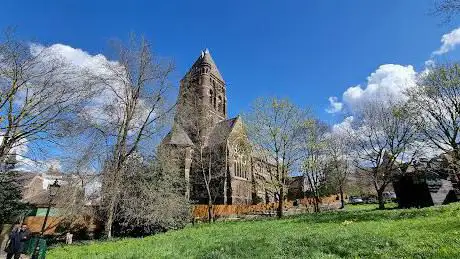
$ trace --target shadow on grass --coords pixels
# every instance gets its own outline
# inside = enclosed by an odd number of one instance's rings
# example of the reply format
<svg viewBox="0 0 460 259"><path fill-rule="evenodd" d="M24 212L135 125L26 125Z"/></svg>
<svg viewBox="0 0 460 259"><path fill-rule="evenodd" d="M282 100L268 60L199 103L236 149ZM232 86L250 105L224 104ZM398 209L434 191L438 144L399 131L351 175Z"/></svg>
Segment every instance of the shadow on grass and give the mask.
<svg viewBox="0 0 460 259"><path fill-rule="evenodd" d="M334 222L338 223L346 221L369 221L392 220L400 220L413 218L434 216L449 213L453 215L460 215L460 206L448 207L441 206L439 207L434 207L418 209L400 209L394 208L382 210L375 209L373 210L338 211L324 212L320 213L303 215L297 217L293 217L291 222L306 223L304 222L319 223L330 223Z"/></svg>
<svg viewBox="0 0 460 259"><path fill-rule="evenodd" d="M276 240L270 240L266 237L256 238L243 238L235 240L224 241L209 247L198 248L197 258L344 258L365 257L365 258L374 257L376 252L385 253L392 249L396 249L400 246L392 239L384 236L373 239L357 233L346 240L330 237L316 233L304 233L303 235L273 236Z"/></svg>
<svg viewBox="0 0 460 259"><path fill-rule="evenodd" d="M214 258L257 258L267 253L267 249L271 249L272 245L264 236L259 238L246 238L228 241L226 242L221 242L211 247L205 247L198 252L197 258L205 258L209 259Z"/></svg>

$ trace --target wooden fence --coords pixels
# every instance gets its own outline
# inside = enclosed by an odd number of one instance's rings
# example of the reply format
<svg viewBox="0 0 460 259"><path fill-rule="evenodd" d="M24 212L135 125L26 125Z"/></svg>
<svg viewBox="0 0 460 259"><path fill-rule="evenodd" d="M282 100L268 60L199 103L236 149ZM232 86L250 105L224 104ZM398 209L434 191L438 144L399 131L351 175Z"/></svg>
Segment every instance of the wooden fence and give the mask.
<svg viewBox="0 0 460 259"><path fill-rule="evenodd" d="M278 203L271 203L267 204L245 205L212 205L212 212L215 218L225 218L238 217L248 215L275 215L278 207ZM192 215L194 219L198 219L205 220L208 218L208 205L194 205L192 209ZM321 205L327 205L337 203L337 195L332 195L327 197L323 197L319 200ZM314 198L305 198L298 200L298 206L303 206L309 208L314 204ZM295 206L293 201L287 201L283 203L285 211Z"/></svg>
<svg viewBox="0 0 460 259"><path fill-rule="evenodd" d="M222 217L228 217L246 215L258 215L263 214L274 213L278 207L278 203L271 203L267 204L247 205L213 205L212 208L213 215L217 218ZM193 208L192 214L195 219L208 219L208 205L194 205Z"/></svg>

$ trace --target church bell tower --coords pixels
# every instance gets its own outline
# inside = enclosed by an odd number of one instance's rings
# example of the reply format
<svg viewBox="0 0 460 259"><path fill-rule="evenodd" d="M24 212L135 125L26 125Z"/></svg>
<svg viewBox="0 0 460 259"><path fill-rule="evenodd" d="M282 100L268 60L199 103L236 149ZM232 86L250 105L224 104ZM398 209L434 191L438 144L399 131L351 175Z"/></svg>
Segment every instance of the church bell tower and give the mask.
<svg viewBox="0 0 460 259"><path fill-rule="evenodd" d="M206 136L215 124L223 120L227 119L227 102L225 81L223 79L208 49L205 49L201 54L180 82L180 88L177 106L177 112L175 122L180 124L191 138L192 142L197 141L198 135L202 137Z"/></svg>

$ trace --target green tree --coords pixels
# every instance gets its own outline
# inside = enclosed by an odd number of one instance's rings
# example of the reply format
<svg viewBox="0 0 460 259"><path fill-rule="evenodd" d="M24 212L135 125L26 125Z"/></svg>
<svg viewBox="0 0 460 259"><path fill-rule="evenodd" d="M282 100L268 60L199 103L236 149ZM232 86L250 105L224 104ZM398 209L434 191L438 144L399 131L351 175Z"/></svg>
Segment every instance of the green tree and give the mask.
<svg viewBox="0 0 460 259"><path fill-rule="evenodd" d="M16 217L25 212L26 206L27 205L20 201L22 197L20 187L15 179L15 173L11 172L3 173L3 171L0 175L0 202L0 220L0 224L11 222Z"/></svg>
<svg viewBox="0 0 460 259"><path fill-rule="evenodd" d="M286 99L270 98L260 98L254 102L249 113L245 117L250 138L255 145L254 149L262 154L266 154L266 161L274 164L275 178L276 189L279 195L277 216L281 218L283 214L283 204L285 191L286 179L288 175L294 168L301 158L302 148L300 144L301 130L303 126L303 122L307 120L308 112L300 108Z"/></svg>

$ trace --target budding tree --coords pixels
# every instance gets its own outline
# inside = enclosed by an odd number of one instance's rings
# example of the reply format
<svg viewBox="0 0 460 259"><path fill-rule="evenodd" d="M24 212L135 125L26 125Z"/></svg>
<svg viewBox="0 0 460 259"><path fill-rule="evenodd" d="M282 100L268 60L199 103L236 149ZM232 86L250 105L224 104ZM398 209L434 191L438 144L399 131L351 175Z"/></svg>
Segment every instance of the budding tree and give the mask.
<svg viewBox="0 0 460 259"><path fill-rule="evenodd" d="M319 206L321 193L321 189L326 182L327 152L327 145L328 127L323 123L315 119L305 121L302 137L303 155L301 170L307 180L310 191L313 195L314 201L314 211L319 212L320 210Z"/></svg>
<svg viewBox="0 0 460 259"><path fill-rule="evenodd" d="M301 148L300 141L303 124L307 117L308 113L295 105L288 100L275 98L266 99L260 98L254 102L250 110L245 119L247 123L249 136L256 149L260 149L262 153L267 156L267 162L274 163L275 179L276 188L278 193L278 208L277 215L280 219L283 214L283 207L286 179L288 175L294 168L301 157Z"/></svg>
<svg viewBox="0 0 460 259"><path fill-rule="evenodd" d="M341 206L340 208L344 208L345 204L344 197L344 190L346 186L348 178L354 171L352 160L352 142L344 132L332 131L327 138L326 145L326 152L328 159L328 168L327 179L331 186L335 188L339 192L340 196Z"/></svg>
<svg viewBox="0 0 460 259"><path fill-rule="evenodd" d="M417 82L417 87L411 90L409 93L411 100L410 104L419 114L418 118L421 131L432 146L444 152L453 152L455 160L460 161L460 64L447 64L441 65L432 69Z"/></svg>
<svg viewBox="0 0 460 259"><path fill-rule="evenodd" d="M374 187L378 197L379 204L379 208L383 209L385 203L383 193L388 185L394 178L394 174L399 168L398 163L405 162L411 163L418 154L417 142L418 138L419 128L415 114L404 103L391 101L385 102L381 102L374 100L363 104L360 111L357 115L354 128L349 131L351 133L350 137L354 140L353 151L353 155L355 159L355 166Z"/></svg>

